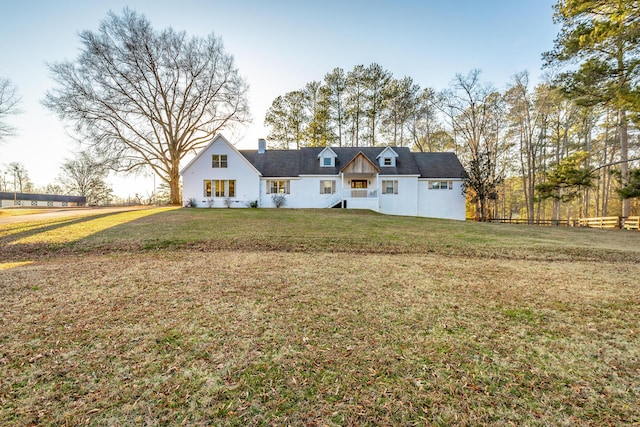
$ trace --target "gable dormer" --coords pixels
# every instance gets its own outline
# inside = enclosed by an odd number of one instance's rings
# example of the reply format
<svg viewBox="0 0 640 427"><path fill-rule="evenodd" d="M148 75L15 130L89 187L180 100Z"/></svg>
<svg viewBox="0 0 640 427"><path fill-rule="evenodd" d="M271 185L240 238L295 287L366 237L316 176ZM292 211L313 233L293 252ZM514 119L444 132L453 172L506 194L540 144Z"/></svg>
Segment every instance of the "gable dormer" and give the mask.
<svg viewBox="0 0 640 427"><path fill-rule="evenodd" d="M335 167L335 159L337 158L337 154L329 147L325 147L318 155L319 163L320 167Z"/></svg>
<svg viewBox="0 0 640 427"><path fill-rule="evenodd" d="M361 151L343 167L340 172L344 173L355 174L373 174L380 173L380 168L373 162Z"/></svg>
<svg viewBox="0 0 640 427"><path fill-rule="evenodd" d="M381 152L376 158L378 160L380 167L396 167L396 160L398 155L391 147L387 146Z"/></svg>

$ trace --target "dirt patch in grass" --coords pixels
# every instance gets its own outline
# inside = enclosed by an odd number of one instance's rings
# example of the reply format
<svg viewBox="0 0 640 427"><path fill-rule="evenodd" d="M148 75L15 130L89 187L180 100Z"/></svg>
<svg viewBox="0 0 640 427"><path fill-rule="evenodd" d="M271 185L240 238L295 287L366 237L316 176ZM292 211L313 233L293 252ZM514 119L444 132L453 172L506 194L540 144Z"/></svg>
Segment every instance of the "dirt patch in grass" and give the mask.
<svg viewBox="0 0 640 427"><path fill-rule="evenodd" d="M257 250L228 248L214 251L207 244L182 250L149 249L142 253L118 251L46 258L0 270L0 424L193 425L508 425L628 425L640 421L640 344L637 320L640 312L639 265L635 263L604 263L480 258L428 253L387 254L360 252Z"/></svg>

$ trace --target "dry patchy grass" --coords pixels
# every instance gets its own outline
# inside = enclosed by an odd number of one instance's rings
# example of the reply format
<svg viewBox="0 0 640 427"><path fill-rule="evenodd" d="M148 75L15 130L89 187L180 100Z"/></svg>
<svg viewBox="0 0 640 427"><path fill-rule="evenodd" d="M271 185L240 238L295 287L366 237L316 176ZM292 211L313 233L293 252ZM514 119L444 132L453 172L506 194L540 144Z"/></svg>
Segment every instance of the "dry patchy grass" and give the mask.
<svg viewBox="0 0 640 427"><path fill-rule="evenodd" d="M0 208L0 218L4 217L8 217L22 215L28 215L42 212L43 211L38 209L24 208Z"/></svg>
<svg viewBox="0 0 640 427"><path fill-rule="evenodd" d="M110 216L111 226L72 242L38 242L30 230L4 234L5 244L0 251L8 268L0 269L0 424L31 425L167 425L604 425L634 424L640 421L639 273L636 245L625 249L636 235L572 230L466 224L349 213L241 212L180 210L142 217L129 216L127 225ZM38 255L23 265L31 247ZM609 257L609 262L593 263L598 256ZM322 231L329 221L336 231Z"/></svg>

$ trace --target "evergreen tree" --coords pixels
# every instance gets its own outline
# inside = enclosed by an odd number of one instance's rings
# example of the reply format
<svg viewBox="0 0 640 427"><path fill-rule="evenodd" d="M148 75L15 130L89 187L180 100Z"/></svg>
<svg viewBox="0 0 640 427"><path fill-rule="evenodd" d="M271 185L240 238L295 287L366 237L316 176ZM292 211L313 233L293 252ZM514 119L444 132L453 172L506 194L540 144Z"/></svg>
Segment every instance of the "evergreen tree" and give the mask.
<svg viewBox="0 0 640 427"><path fill-rule="evenodd" d="M613 1L593 0L560 0L555 6L554 20L562 26L560 33L555 41L553 50L544 54L548 65L569 65L574 69L577 62L577 69L562 73L558 79L558 83L570 97L580 104L590 106L602 104L614 107L618 112L618 120L620 151L620 173L623 187L629 184L628 161L628 111L640 111L640 95L638 91L640 42L640 5L637 0L617 0ZM623 204L623 216L629 216L629 204L627 200Z"/></svg>
<svg viewBox="0 0 640 427"><path fill-rule="evenodd" d="M304 100L305 94L301 91L292 91L283 96L279 96L274 100L265 117L265 126L270 128L268 139L275 141L280 148L289 148L293 144L296 148L300 148L303 140L304 125L308 120L304 110Z"/></svg>
<svg viewBox="0 0 640 427"><path fill-rule="evenodd" d="M333 124L334 132L337 131L336 139L339 147L345 144L343 132L346 121L345 102L346 76L342 68L335 68L333 71L325 75L324 79L326 89L327 87L329 121Z"/></svg>

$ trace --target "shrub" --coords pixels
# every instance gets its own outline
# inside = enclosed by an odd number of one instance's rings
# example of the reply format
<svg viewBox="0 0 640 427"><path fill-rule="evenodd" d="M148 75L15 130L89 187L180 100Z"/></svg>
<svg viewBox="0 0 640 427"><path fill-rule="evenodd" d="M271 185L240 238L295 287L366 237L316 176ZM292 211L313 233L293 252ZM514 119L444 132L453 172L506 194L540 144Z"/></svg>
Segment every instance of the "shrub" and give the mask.
<svg viewBox="0 0 640 427"><path fill-rule="evenodd" d="M214 203L214 199L212 198L208 198L206 201L208 207L211 208L213 207Z"/></svg>
<svg viewBox="0 0 640 427"><path fill-rule="evenodd" d="M189 208L193 208L197 207L197 200L194 198L190 198L185 201L184 207Z"/></svg>
<svg viewBox="0 0 640 427"><path fill-rule="evenodd" d="M232 203L232 199L229 197L225 197L223 201L226 208L230 208Z"/></svg>
<svg viewBox="0 0 640 427"><path fill-rule="evenodd" d="M273 193L272 198L273 203L276 208L279 208L285 205L286 200L286 196L283 194L274 194Z"/></svg>
<svg viewBox="0 0 640 427"><path fill-rule="evenodd" d="M257 208L258 206L258 200L254 200L256 201L252 201L248 202L248 207L253 208Z"/></svg>

